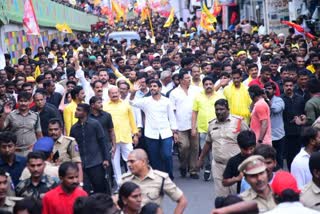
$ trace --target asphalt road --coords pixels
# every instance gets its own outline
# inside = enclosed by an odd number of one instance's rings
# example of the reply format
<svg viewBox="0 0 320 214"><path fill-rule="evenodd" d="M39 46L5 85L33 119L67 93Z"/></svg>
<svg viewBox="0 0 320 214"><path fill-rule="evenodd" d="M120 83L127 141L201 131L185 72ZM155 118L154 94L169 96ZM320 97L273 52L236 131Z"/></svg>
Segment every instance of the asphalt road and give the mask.
<svg viewBox="0 0 320 214"><path fill-rule="evenodd" d="M183 178L180 177L179 169L179 165L177 156L174 156L174 177L175 177L174 181L177 185L184 193L188 201L188 205L184 213L187 214L208 214L214 207L214 189L212 180L207 182L203 180L203 172L200 173L200 179L198 180L190 179L189 177ZM173 213L176 203L172 201L169 197L166 196L162 204L163 209L165 214L169 214Z"/></svg>

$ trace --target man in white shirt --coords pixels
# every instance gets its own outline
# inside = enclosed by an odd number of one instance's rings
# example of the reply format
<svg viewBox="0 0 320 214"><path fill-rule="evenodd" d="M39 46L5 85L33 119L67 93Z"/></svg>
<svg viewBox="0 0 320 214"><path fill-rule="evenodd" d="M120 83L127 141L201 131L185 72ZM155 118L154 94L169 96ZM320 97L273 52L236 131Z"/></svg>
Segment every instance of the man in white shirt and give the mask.
<svg viewBox="0 0 320 214"><path fill-rule="evenodd" d="M182 177L186 177L187 169L189 169L190 177L194 179L199 179L198 171L196 166L196 162L198 158L199 152L199 140L198 135L193 136L191 135L192 117L192 112L193 102L196 96L200 93L201 87L191 86L191 78L187 71L180 71L179 76L180 85L171 92L169 97L173 107L175 114L177 122L178 132L178 138L180 154L180 172Z"/></svg>
<svg viewBox="0 0 320 214"><path fill-rule="evenodd" d="M320 131L317 130L312 127L308 127L303 131L302 135L302 139L304 139L304 146L306 147L301 148L301 151L297 154L292 163L291 167L291 171L292 175L296 178L298 185L299 188L301 188L312 180L312 176L309 169L309 163L310 155L314 152L318 151L320 147Z"/></svg>
<svg viewBox="0 0 320 214"><path fill-rule="evenodd" d="M135 107L140 108L145 114L145 133L147 148L147 152L150 159L150 163L152 168L160 170L168 173L172 180L173 176L172 170L173 168L172 153L172 136L176 143L178 138L176 120L172 106L172 105L169 99L161 95L161 83L157 80L152 80L149 82L150 88L151 96L142 98L143 99L134 100L135 94L140 88L139 82L136 83L131 91L130 100L130 104Z"/></svg>

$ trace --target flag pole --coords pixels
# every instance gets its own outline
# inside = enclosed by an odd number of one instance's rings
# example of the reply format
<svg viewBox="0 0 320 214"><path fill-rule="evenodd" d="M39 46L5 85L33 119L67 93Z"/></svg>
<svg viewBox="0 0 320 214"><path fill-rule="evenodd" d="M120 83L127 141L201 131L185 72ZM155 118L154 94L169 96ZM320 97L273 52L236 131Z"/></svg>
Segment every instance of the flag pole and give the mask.
<svg viewBox="0 0 320 214"><path fill-rule="evenodd" d="M151 9L149 3L149 1L147 0L146 2L148 10L147 16L148 16L149 23L151 31L152 37L154 37L154 31L151 18L150 19Z"/></svg>
<svg viewBox="0 0 320 214"><path fill-rule="evenodd" d="M44 51L45 49L42 37L41 32L39 35L41 45L43 49Z"/></svg>

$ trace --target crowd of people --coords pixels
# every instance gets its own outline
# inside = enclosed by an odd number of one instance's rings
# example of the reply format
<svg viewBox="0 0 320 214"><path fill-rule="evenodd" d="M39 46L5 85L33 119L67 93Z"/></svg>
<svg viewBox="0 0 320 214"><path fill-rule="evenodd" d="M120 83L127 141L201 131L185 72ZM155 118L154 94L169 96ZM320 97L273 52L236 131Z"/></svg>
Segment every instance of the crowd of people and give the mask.
<svg viewBox="0 0 320 214"><path fill-rule="evenodd" d="M177 203L174 213L183 213L188 204L186 194L174 183L173 154L177 149L179 160L179 176L208 181L212 180L216 197L214 213L255 213L259 212L278 213L315 213L320 210L320 152L320 70L320 41L312 41L290 29L288 35L271 33L263 36L253 29L244 31L241 23L232 31L205 32L198 29L191 19L186 23L176 20L170 28L161 28L166 20L153 13L152 20L155 26L153 34L148 24L133 20L117 26L115 30L123 30L135 26L141 40L108 40L108 34L79 33L74 40L52 41L49 47L38 47L36 55L31 48L27 48L17 64L11 64L11 56L6 53L6 67L0 71L0 210L10 213L98 213L162 213L161 204L165 194Z"/></svg>

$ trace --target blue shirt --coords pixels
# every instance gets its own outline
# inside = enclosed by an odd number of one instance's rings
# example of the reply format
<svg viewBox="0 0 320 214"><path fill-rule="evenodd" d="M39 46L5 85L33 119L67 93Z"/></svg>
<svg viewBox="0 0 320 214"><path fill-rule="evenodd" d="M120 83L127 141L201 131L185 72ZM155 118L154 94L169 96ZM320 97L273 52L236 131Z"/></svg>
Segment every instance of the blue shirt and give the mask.
<svg viewBox="0 0 320 214"><path fill-rule="evenodd" d="M283 117L283 112L285 108L285 104L282 98L275 96L273 96L271 100L272 105L271 103L270 111L271 115L270 114L271 122L271 127L272 137L272 141L280 140L281 139L285 136L284 124Z"/></svg>
<svg viewBox="0 0 320 214"><path fill-rule="evenodd" d="M25 157L17 155L15 155L15 159L12 165L8 165L8 163L4 162L4 161L0 155L0 168L4 170L10 174L12 180L14 185L16 186L19 182L19 179L22 173L22 172L26 166L27 160Z"/></svg>

